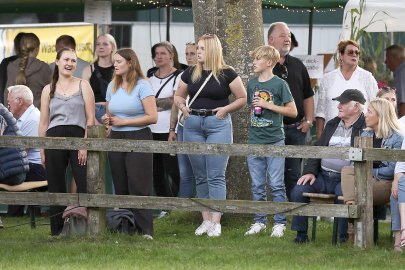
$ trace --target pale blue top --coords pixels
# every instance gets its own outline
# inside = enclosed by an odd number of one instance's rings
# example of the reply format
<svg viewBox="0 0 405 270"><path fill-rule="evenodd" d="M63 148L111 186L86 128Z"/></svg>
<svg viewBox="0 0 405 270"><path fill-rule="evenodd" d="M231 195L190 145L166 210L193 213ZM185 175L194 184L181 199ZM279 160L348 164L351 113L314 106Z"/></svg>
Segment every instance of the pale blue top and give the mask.
<svg viewBox="0 0 405 270"><path fill-rule="evenodd" d="M116 116L122 118L133 118L143 116L145 115L144 106L143 108L142 100L149 96L154 96L151 84L147 81L143 79L140 79L135 86L133 90L129 93L124 89L120 87L113 95L112 90L112 81L108 86L106 95L106 99L109 103L109 111L112 116ZM112 131L129 131L140 130L145 128L148 126L112 126Z"/></svg>
<svg viewBox="0 0 405 270"><path fill-rule="evenodd" d="M34 105L30 105L17 121L17 125L20 129L23 136L27 136L38 137L38 133L40 117L40 112ZM40 149L36 148L27 149L27 157L30 163L41 164Z"/></svg>

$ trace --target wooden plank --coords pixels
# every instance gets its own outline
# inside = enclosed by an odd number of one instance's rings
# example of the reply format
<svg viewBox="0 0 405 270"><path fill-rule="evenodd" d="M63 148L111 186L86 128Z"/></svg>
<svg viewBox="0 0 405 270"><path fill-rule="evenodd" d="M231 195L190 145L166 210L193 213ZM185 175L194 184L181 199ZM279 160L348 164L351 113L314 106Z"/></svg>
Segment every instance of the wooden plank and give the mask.
<svg viewBox="0 0 405 270"><path fill-rule="evenodd" d="M91 194L105 194L106 156L106 152L96 151L88 151L87 162L87 192ZM98 234L106 230L105 217L105 209L96 207L88 207L87 211L88 215L87 220L87 234ZM87 128L87 138L105 138L105 130L104 126L97 125L99 126L92 126Z"/></svg>
<svg viewBox="0 0 405 270"><path fill-rule="evenodd" d="M251 155L262 156L270 156L300 158L326 158L349 159L349 148L343 147L303 146L285 145L287 146L265 145L239 144L207 144L183 142L143 141L130 140L81 138L33 137L5 136L0 136L0 147L7 146L34 148L32 147L51 149L85 149L95 151L139 152L150 153L210 154L218 155L245 156Z"/></svg>
<svg viewBox="0 0 405 270"><path fill-rule="evenodd" d="M358 206L354 205L320 204L290 203L282 203L255 201L235 200L218 200L196 199L157 197L150 197L123 195L95 194L77 194L55 193L43 193L39 192L33 193L22 193L18 192L14 193L4 192L0 192L0 204L50 205L65 205L110 208L117 207L149 209L159 209L189 211L201 211L212 210L227 213L263 213L267 214L284 213L287 215L341 217L358 218Z"/></svg>
<svg viewBox="0 0 405 270"><path fill-rule="evenodd" d="M303 196L311 198L315 198L328 199L333 199L337 196L334 194L329 194L315 193L311 193L305 192L304 191Z"/></svg>
<svg viewBox="0 0 405 270"><path fill-rule="evenodd" d="M355 221L355 245L363 249L367 249L373 247L374 244L373 239L373 202L372 181L372 177L371 173L372 169L372 161L354 162L355 178L355 189L356 201L359 207L360 213L360 218ZM368 148L373 146L372 138L364 137L355 137L355 147Z"/></svg>
<svg viewBox="0 0 405 270"><path fill-rule="evenodd" d="M363 151L363 159L372 161L375 160L397 161L405 161L405 150L395 149L390 149L374 148L370 147L368 148L364 148Z"/></svg>

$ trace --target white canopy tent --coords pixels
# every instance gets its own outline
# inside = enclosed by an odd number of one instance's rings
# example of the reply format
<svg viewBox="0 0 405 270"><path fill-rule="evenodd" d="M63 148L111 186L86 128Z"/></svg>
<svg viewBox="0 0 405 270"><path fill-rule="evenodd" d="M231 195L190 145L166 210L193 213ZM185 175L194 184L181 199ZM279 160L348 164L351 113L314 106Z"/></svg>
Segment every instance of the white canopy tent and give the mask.
<svg viewBox="0 0 405 270"><path fill-rule="evenodd" d="M365 6L359 22L355 25L360 28L366 27L364 30L368 32L405 32L405 0L365 0ZM356 9L360 10L360 0L349 0L346 5L344 11L342 35L342 39L349 39L351 31L351 10Z"/></svg>

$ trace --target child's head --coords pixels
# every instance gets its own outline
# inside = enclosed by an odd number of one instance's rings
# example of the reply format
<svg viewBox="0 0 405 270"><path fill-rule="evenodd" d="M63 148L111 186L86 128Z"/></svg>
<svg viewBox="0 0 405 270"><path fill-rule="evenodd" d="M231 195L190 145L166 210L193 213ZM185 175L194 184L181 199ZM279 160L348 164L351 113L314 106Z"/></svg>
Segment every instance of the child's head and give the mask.
<svg viewBox="0 0 405 270"><path fill-rule="evenodd" d="M265 45L258 47L252 52L250 52L250 56L255 60L255 59L260 60L258 59L263 59L271 62L271 68L273 68L276 64L279 61L280 57L279 51L274 48L273 46L268 45Z"/></svg>

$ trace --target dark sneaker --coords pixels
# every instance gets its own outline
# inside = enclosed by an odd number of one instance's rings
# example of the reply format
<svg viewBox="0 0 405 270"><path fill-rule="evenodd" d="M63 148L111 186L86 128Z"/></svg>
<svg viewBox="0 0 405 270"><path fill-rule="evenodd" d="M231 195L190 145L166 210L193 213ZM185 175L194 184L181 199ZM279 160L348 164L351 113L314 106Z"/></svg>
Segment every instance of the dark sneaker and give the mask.
<svg viewBox="0 0 405 270"><path fill-rule="evenodd" d="M298 236L292 241L297 244L301 244L308 243L309 241L308 237L307 235L301 236L302 235Z"/></svg>

